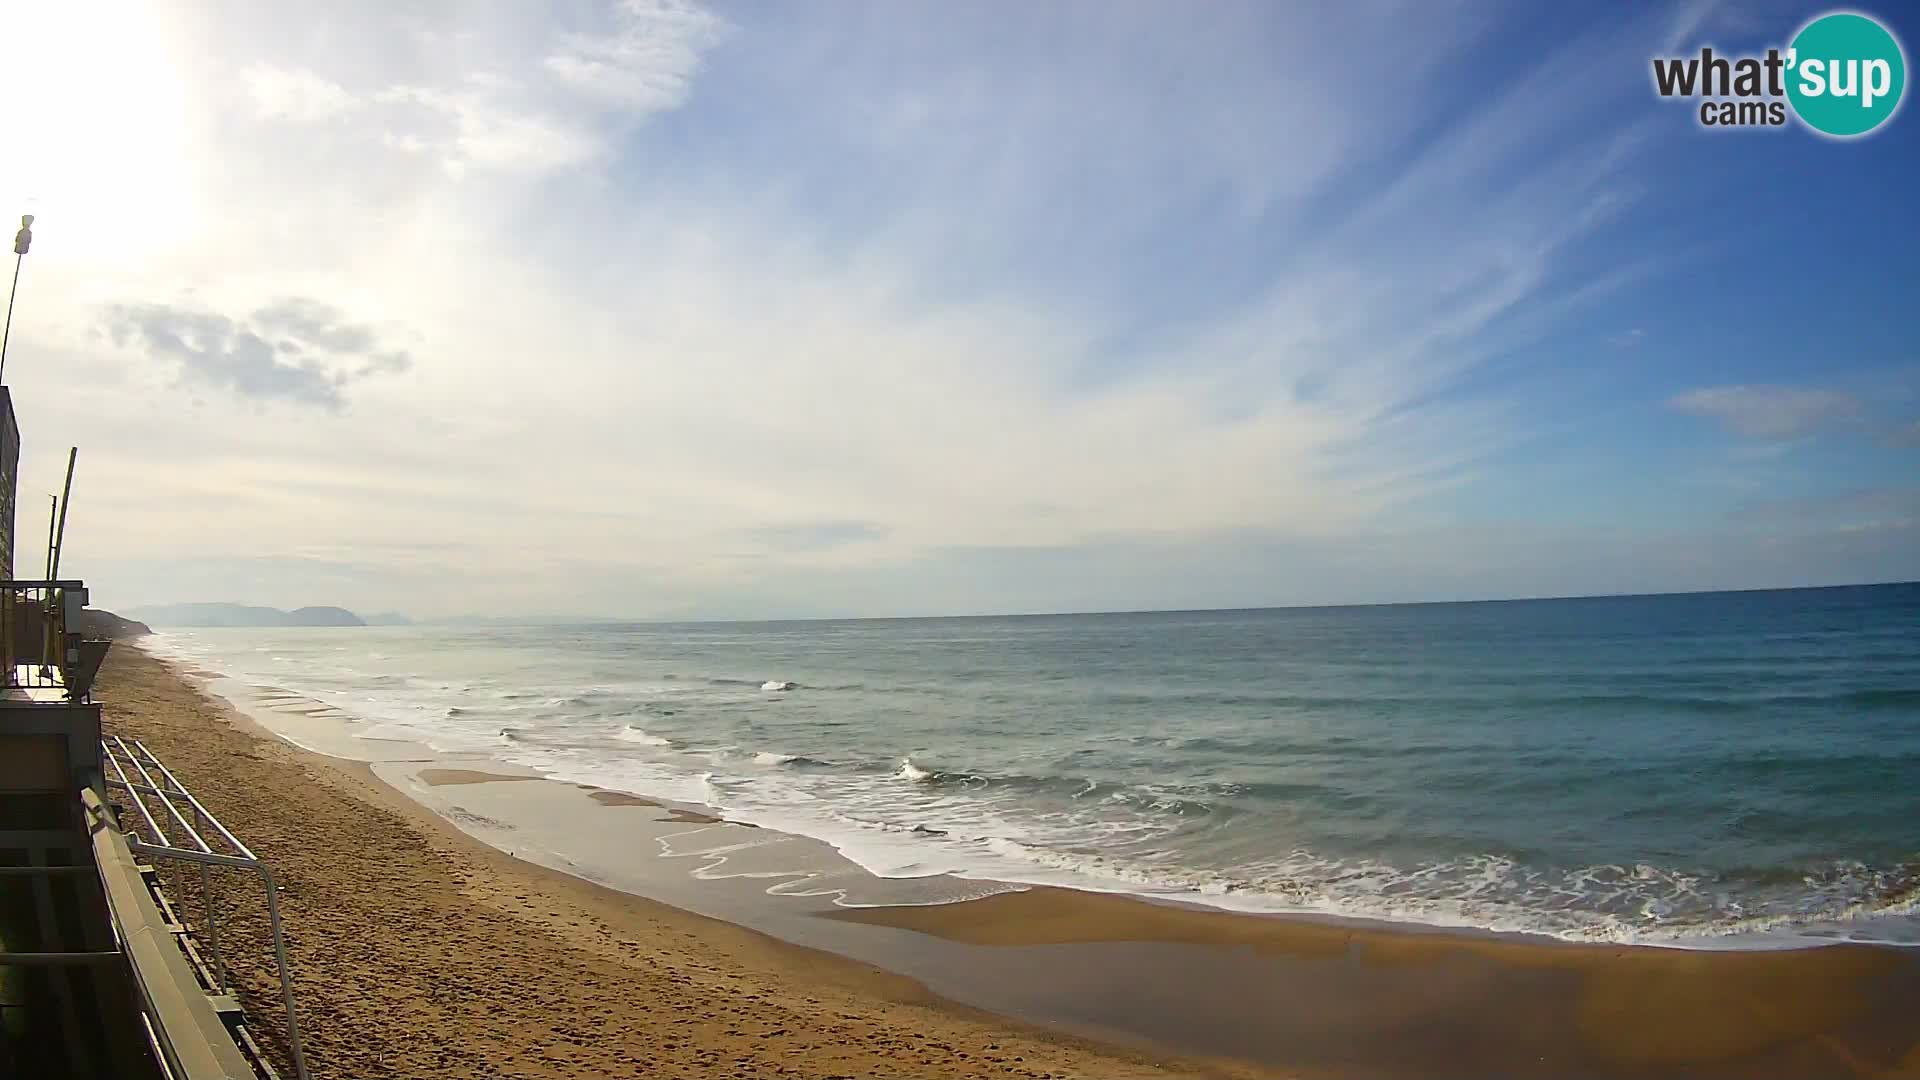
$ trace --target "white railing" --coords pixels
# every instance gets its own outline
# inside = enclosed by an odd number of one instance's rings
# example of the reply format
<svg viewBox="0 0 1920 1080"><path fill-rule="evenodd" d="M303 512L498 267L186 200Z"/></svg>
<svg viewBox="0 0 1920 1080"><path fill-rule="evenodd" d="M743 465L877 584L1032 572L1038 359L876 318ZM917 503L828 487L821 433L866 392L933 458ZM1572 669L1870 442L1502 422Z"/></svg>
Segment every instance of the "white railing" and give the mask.
<svg viewBox="0 0 1920 1080"><path fill-rule="evenodd" d="M106 783L125 792L136 815L133 821L121 816L131 852L141 856L197 864L206 907L208 945L213 958L216 993L231 994L219 940L218 922L209 887L209 868L230 868L255 872L263 883L269 926L287 1019L288 1050L298 1080L310 1080L302 1049L278 901L277 886L270 868L212 814L158 758L139 741L112 735L100 742Z"/></svg>

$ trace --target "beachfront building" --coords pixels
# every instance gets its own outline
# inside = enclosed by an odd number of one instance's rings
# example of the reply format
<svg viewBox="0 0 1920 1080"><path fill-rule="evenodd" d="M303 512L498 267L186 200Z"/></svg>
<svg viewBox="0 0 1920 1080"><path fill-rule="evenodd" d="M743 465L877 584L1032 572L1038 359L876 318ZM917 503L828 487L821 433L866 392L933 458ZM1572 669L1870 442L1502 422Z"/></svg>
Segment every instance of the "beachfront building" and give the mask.
<svg viewBox="0 0 1920 1080"><path fill-rule="evenodd" d="M102 708L90 691L109 644L81 632L88 591L80 580L24 580L14 577L19 434L10 393L0 386L0 706L0 1076L134 1080L239 1080L276 1075L250 1034L220 964L212 909L196 930L170 901L155 863L172 858L223 868L266 871L150 753L123 740L102 741Z"/></svg>

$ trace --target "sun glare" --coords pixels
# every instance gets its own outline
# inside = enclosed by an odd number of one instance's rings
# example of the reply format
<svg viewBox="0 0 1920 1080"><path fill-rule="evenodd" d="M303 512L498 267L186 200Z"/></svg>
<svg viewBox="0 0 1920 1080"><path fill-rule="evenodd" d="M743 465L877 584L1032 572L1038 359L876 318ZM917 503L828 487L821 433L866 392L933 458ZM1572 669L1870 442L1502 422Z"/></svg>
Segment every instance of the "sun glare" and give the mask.
<svg viewBox="0 0 1920 1080"><path fill-rule="evenodd" d="M0 142L0 212L10 233L14 213L36 213L43 235L58 231L60 257L145 254L166 243L192 215L192 130L187 118L189 91L161 13L151 4L113 0L85 4L13 1L0 10L0 39L7 42L7 61L0 65L0 99L5 102L4 140Z"/></svg>

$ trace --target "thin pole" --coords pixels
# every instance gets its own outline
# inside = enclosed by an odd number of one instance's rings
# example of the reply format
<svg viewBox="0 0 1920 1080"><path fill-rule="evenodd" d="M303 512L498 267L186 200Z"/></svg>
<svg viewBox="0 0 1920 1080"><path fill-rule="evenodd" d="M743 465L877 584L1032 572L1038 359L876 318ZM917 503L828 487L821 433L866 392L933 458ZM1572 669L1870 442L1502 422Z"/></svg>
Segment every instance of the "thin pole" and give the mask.
<svg viewBox="0 0 1920 1080"><path fill-rule="evenodd" d="M46 576L48 580L53 580L53 567L56 520L60 501L58 496L50 494L49 530L46 551Z"/></svg>
<svg viewBox="0 0 1920 1080"><path fill-rule="evenodd" d="M49 581L58 580L59 561L64 542L64 529L67 512L70 504L70 496L77 453L77 447L71 447L63 493L59 505L59 514L53 561L50 571Z"/></svg>
<svg viewBox="0 0 1920 1080"><path fill-rule="evenodd" d="M214 961L216 986L221 994L230 993L227 976L218 936L217 921L210 884L210 872L208 866L203 863L198 866L204 906L206 910L209 941ZM194 807L197 828L206 828L197 803Z"/></svg>
<svg viewBox="0 0 1920 1080"><path fill-rule="evenodd" d="M40 668L43 678L48 674L50 658L55 655L56 649L54 625L51 618L52 612L53 596L50 585L43 594L47 607L42 619L41 664ZM53 580L55 561L55 531L60 498L50 494L49 535L46 556L46 576L49 581Z"/></svg>
<svg viewBox="0 0 1920 1080"><path fill-rule="evenodd" d="M301 1044L294 997L277 899L277 889L270 867L255 860L254 867L260 875L264 885L272 942L278 963L283 1000L287 1013L289 1050L294 1064L298 1080L310 1080Z"/></svg>
<svg viewBox="0 0 1920 1080"><path fill-rule="evenodd" d="M4 331L0 331L0 380L3 380L6 348L10 333L11 318L24 254L16 254L16 266L12 281L6 315Z"/></svg>

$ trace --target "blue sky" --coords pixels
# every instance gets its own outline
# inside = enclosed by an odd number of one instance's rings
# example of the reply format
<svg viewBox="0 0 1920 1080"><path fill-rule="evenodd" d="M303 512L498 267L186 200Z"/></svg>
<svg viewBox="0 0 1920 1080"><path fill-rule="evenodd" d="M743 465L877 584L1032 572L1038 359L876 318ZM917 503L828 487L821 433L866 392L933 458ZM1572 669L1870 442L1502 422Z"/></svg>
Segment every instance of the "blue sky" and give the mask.
<svg viewBox="0 0 1920 1080"><path fill-rule="evenodd" d="M461 611L736 617L1235 606L1779 586L1920 578L1920 290L1912 184L1920 143L1909 109L1872 137L1840 144L1798 129L1712 133L1651 89L1651 56L1780 45L1823 5L1382 3L1282 6L581 3L545 9L509 4L168 7L142 4L84 23L50 4L34 23L48 60L11 78L67 85L69 105L7 150L8 197L43 214L7 374L23 414L30 485L55 485L67 441L83 445L72 556L111 604L215 600ZM1905 41L1917 31L1892 7L1878 12Z"/></svg>

